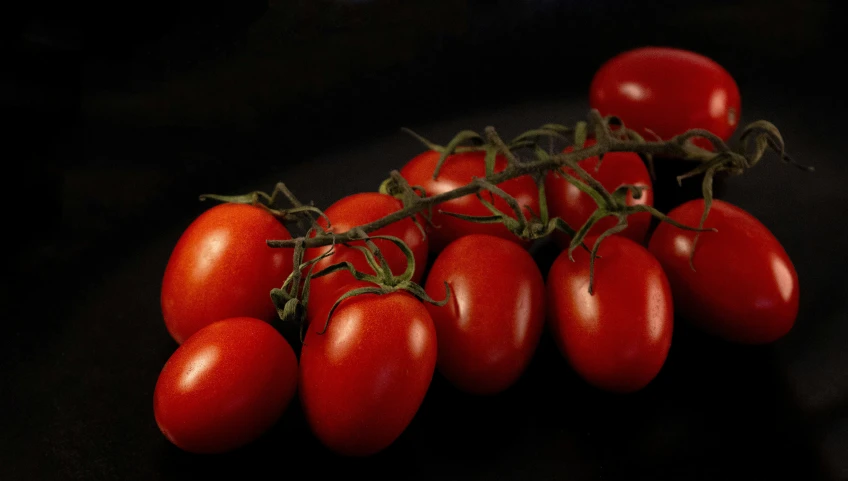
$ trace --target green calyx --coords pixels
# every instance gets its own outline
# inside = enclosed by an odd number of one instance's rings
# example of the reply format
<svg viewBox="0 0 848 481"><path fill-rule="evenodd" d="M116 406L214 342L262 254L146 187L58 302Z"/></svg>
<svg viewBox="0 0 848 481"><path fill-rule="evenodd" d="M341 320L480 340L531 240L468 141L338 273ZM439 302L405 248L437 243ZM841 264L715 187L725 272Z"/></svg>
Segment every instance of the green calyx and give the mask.
<svg viewBox="0 0 848 481"><path fill-rule="evenodd" d="M245 194L230 195L204 194L199 196L200 202L209 199L225 203L233 203L253 205L264 209L279 219L288 222L294 222L304 229L308 229L315 225L315 214L324 217L329 227L329 220L320 209L311 205L302 205L284 183L280 182L275 185L274 190L269 194L262 191L252 191ZM291 207L283 208L275 207L281 196L290 202Z"/></svg>

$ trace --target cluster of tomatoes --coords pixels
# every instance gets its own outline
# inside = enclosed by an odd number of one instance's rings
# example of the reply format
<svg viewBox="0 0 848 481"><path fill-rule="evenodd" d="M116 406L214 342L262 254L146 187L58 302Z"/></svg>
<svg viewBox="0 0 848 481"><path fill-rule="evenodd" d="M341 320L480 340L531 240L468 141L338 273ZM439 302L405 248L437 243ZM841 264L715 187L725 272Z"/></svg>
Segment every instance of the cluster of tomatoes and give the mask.
<svg viewBox="0 0 848 481"><path fill-rule="evenodd" d="M186 229L167 263L160 302L168 331L180 346L164 366L154 391L154 414L165 437L185 451L205 453L229 451L253 441L274 424L297 395L312 432L329 450L346 455L369 455L385 449L401 435L420 408L436 368L459 390L482 395L493 395L511 387L527 368L544 330L548 330L573 369L592 386L614 392L631 392L644 388L662 369L671 343L674 316L687 319L709 332L732 342L768 343L790 331L798 311L798 277L784 249L764 225L740 208L715 199L701 234L661 222L652 232L650 213L633 214L625 230L602 240L593 268L587 249L566 250L570 239L559 231L554 239L563 249L545 278L527 248L531 244L497 223L474 223L443 212L485 217L491 213L473 194L442 203L429 219L407 217L369 234L399 239L407 249L383 237L372 240L383 260L362 254L363 241L306 249L304 257L315 272L342 263L363 274L386 274L400 286L416 283L432 303L408 290L375 286L344 269L311 278L305 315L307 328L299 355L271 323L278 313L268 293L288 279L294 268L291 249L269 248L265 241L292 239L289 229L268 209L252 204L226 203L209 208ZM610 59L597 73L591 87L591 107L622 118L631 128L666 139L692 128L704 128L727 140L735 129L739 114L739 94L733 79L714 62L690 51L646 47ZM545 178L545 205L541 207L538 185L529 177L520 177L498 184L531 216L542 208L572 226L582 226L598 208L594 199L553 170ZM399 172L428 196L451 191L485 175L484 153L471 151L451 154L433 177L441 153L431 150L414 157ZM388 194L364 191L341 199L323 211L319 226L341 233L404 209L403 201ZM610 192L622 185L644 186L642 196L627 195L627 205L652 204L652 180L640 155L622 151L579 163ZM678 205L667 216L683 225L698 226L705 207L701 198ZM588 245L616 221L603 219L588 232ZM501 212L511 211L503 198L492 198ZM496 157L495 173L506 168L508 159Z"/></svg>

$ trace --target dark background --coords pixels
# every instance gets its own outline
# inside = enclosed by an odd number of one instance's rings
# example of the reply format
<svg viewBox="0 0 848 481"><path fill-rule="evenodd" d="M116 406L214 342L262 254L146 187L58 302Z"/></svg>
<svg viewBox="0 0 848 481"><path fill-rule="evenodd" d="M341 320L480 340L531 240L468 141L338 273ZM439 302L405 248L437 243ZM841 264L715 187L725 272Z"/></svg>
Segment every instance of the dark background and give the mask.
<svg viewBox="0 0 848 481"><path fill-rule="evenodd" d="M844 15L836 2L699 1L679 2L567 1L292 1L212 3L185 1L50 6L31 2L8 11L1 92L6 121L4 182L7 279L2 292L6 315L2 337L0 479L188 479L269 472L272 477L367 475L372 478L545 479L848 479L848 335L844 247L848 238L845 184L848 178L842 140L845 89L837 72ZM574 375L545 337L525 378L500 397L478 398L458 394L438 374L417 418L395 445L371 459L349 460L331 455L309 436L295 402L276 427L253 445L222 457L191 456L173 448L157 430L152 414L152 393L159 370L176 347L161 322L157 295L168 254L185 226L208 205L197 201L197 194L269 190L282 180L302 199L323 207L346 194L374 188L422 147L398 130L405 125L443 144L458 130L496 125L507 136L546 122L572 123L585 117L590 77L603 61L622 50L649 44L688 48L712 57L731 72L742 90L742 124L764 117L780 127L792 155L818 170L806 175L769 158L744 176L727 181L721 196L753 212L781 241L797 267L802 288L801 311L794 331L774 345L754 347L724 344L677 323L672 351L660 376L643 392L615 397L589 388ZM673 201L694 191L667 187ZM544 269L552 252L536 250Z"/></svg>

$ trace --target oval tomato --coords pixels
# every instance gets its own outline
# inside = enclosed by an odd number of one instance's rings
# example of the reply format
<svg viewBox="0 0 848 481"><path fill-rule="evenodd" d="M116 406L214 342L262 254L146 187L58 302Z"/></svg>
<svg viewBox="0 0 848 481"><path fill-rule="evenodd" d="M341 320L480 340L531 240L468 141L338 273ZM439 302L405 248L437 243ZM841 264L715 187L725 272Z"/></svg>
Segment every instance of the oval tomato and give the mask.
<svg viewBox="0 0 848 481"><path fill-rule="evenodd" d="M332 303L323 304L309 327L301 350L299 391L304 413L312 432L327 447L336 453L352 456L365 456L379 452L394 442L408 426L422 403L433 376L437 357L436 332L429 314L420 301L404 291L380 295L365 294L346 299L335 310L325 332L321 333ZM338 290L336 298L348 290L370 284L359 282Z"/></svg>
<svg viewBox="0 0 848 481"><path fill-rule="evenodd" d="M568 257L567 251L563 251L554 262L547 277L547 308L551 331L561 351L578 374L592 385L612 392L633 392L645 387L659 372L665 362L670 346L673 327L673 303L669 283L659 262L642 246L624 237L610 236L602 241L595 264L594 293L589 295L590 254L582 249L575 249L573 263ZM594 245L594 239L588 239L586 245Z"/></svg>
<svg viewBox="0 0 848 481"><path fill-rule="evenodd" d="M221 320L203 328L190 337L172 354L159 375L154 392L154 413L156 421L163 434L174 444L183 450L196 453L219 453L232 450L255 440L276 423L293 398L297 384L297 360L292 348L279 332L265 321L245 317Z"/></svg>
<svg viewBox="0 0 848 481"><path fill-rule="evenodd" d="M739 89L734 79L722 66L701 54L681 49L662 47L642 47L622 53L605 62L595 74L590 86L590 106L605 116L614 115L622 119L626 126L635 130L650 140L653 136L645 129L650 129L663 140L696 128L706 129L725 140L730 138L737 126L741 112ZM696 139L696 144L709 149L710 144L703 139Z"/></svg>
<svg viewBox="0 0 848 481"><path fill-rule="evenodd" d="M402 201L389 195L376 192L366 192L351 195L338 200L324 211L334 231L339 233L377 220L403 209ZM369 235L385 235L399 238L412 250L415 263L415 269L412 280L417 283L422 279L428 256L428 240L411 218L407 218L370 233ZM347 271L341 271L312 279L310 287L310 306L325 302L324 297L333 294L341 288L356 281L352 274ZM339 262L348 261L359 271L372 274L374 272L363 253L354 248L336 244L334 253L317 262L314 268L314 273ZM407 260L402 250L391 241L380 239L373 240L383 255L394 275L401 275L407 269ZM331 246L307 249L304 260L314 259L330 250ZM321 216L317 222L323 229L327 229L327 220ZM351 246L365 246L363 241L347 243ZM424 219L419 219L423 228Z"/></svg>
<svg viewBox="0 0 848 481"><path fill-rule="evenodd" d="M456 153L448 157L442 166L436 180L432 176L441 154L435 151L426 151L409 161L400 172L410 185L423 187L427 196L434 196L458 188L471 182L473 177L485 177L485 154L481 152L470 152ZM448 243L464 235L475 233L492 235L510 240L525 246L530 245L512 233L501 224L485 224L472 222L439 213L439 209L448 212L477 216L489 216L493 214L473 195L467 195L435 206L432 218L433 224L440 227L436 228L427 225L427 231L430 238L430 250L436 252L441 251ZM497 185L516 199L528 217L534 212L538 212L538 192L534 182L530 177L523 176ZM515 214L502 198L495 196L493 205L502 212L506 213L514 218ZM508 162L504 156L497 155L494 172L500 172L506 168Z"/></svg>
<svg viewBox="0 0 848 481"><path fill-rule="evenodd" d="M799 298L798 278L794 266L780 243L766 227L749 213L727 202L714 200L705 224L706 228L716 228L718 232L702 232L698 239L693 260L695 271L689 264L695 233L661 222L650 239L649 248L661 263L669 278L673 291L677 312L703 329L727 340L743 343L769 343L787 334L794 324L798 312ZM704 207L704 199L696 199L678 206L667 215L684 225L698 226Z"/></svg>
<svg viewBox="0 0 848 481"><path fill-rule="evenodd" d="M592 157L579 162L578 165L585 170L603 186L610 193L622 185L627 184L645 187L640 198L636 200L630 192L626 197L626 204L630 206L637 205L653 206L653 197L652 182L647 168L639 155L631 152L611 152L603 155L603 160L598 168L599 157ZM594 199L554 172L549 172L545 178L546 197L550 217L561 217L567 224L576 230L588 220L598 207ZM641 212L628 216L628 227L618 234L641 244L645 242L651 219L650 213ZM606 217L597 222L589 232L589 235L599 235L617 224L618 219L614 217ZM554 234L555 241L563 248L568 246L570 237L557 230ZM565 172L577 177L576 173L571 168L564 168ZM596 143L590 138L583 146L590 147ZM571 152L573 147L568 147L563 151Z"/></svg>
<svg viewBox="0 0 848 481"><path fill-rule="evenodd" d="M528 252L513 242L489 235L472 234L453 241L437 257L428 275L425 290L432 299L442 299L445 294L444 282L451 287L450 301L444 306L425 304L435 324L438 343L438 369L455 386L464 391L477 394L495 394L513 385L528 366L538 344L544 325L544 280L536 263Z"/></svg>
<svg viewBox="0 0 848 481"><path fill-rule="evenodd" d="M292 250L267 247L266 240L283 240L291 238L290 233L272 214L260 207L244 204L226 203L214 206L203 213L189 225L180 238L170 256L164 275L161 292L161 306L166 327L173 338L180 344L203 327L221 319L244 316L270 321L277 313L270 296L271 289L282 285L292 270Z"/></svg>

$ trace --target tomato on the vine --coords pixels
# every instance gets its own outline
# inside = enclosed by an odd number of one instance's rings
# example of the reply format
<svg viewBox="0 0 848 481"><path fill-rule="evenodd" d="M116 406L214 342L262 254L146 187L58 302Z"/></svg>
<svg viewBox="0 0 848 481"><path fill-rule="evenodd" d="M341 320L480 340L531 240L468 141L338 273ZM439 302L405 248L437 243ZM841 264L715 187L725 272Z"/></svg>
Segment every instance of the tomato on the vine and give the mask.
<svg viewBox="0 0 848 481"><path fill-rule="evenodd" d="M595 263L593 294L589 294L590 274L590 254L581 248L573 252L574 262L569 259L567 250L562 251L553 264L547 276L547 308L551 331L561 351L575 371L590 384L602 389L615 392L632 392L642 389L658 374L665 362L670 346L673 327L673 304L669 282L660 264L646 248L624 237L612 236L603 239ZM594 245L595 238L587 239L587 245Z"/></svg>
<svg viewBox="0 0 848 481"><path fill-rule="evenodd" d="M356 227L372 222L403 209L402 201L389 195L376 192L364 192L347 196L337 201L324 210L325 217L318 217L317 222L322 229L327 229L327 217L334 233L341 233ZM406 218L369 233L370 236L385 235L399 238L412 250L416 268L411 281L418 282L422 279L428 256L428 239L421 230L425 221L419 218L419 228L411 218ZM364 241L355 241L344 245L326 246L307 249L304 260L314 259L334 248L333 254L316 262L314 272L344 261L350 262L358 271L375 274L362 252L350 246L365 246ZM348 271L344 270L311 279L310 297L312 305L322 302L322 298L333 294L345 285L355 282L355 277ZM373 239L394 275L403 274L407 267L407 260L402 250L389 240Z"/></svg>
<svg viewBox="0 0 848 481"><path fill-rule="evenodd" d="M294 397L297 384L297 359L291 346L275 328L263 320L242 317L221 320L204 327L189 338L172 354L160 373L154 391L154 417L161 431L174 445L186 451L197 453L219 453L236 449L257 439L277 422Z"/></svg>
<svg viewBox="0 0 848 481"><path fill-rule="evenodd" d="M472 234L453 241L436 258L427 277L425 289L431 298L438 299L444 295L446 281L451 290L450 299L444 306L425 304L436 327L438 346L438 369L455 386L464 391L477 394L495 394L513 385L526 369L535 351L543 330L545 316L544 281L539 268L529 252L513 242L501 238L483 234Z"/></svg>
<svg viewBox="0 0 848 481"><path fill-rule="evenodd" d="M673 290L675 306L680 315L706 331L730 341L757 344L772 342L786 335L794 325L799 308L799 289L797 273L783 246L763 224L748 212L727 202L715 199L704 226L718 231L701 232L695 244L695 232L681 229L662 222L653 233L649 242L649 249L659 260L668 276ZM705 206L703 199L695 199L679 206L669 212L669 218L685 225L698 226ZM694 243L694 256L689 265Z"/></svg>
<svg viewBox="0 0 848 481"><path fill-rule="evenodd" d="M734 79L726 69L713 60L695 52L674 48L649 46L635 49L618 54L603 64L595 74L590 86L590 106L605 116L614 115L620 118L624 124L649 139L655 138L649 130L663 139L667 139L691 129L705 129L725 140L729 139L737 127L741 112L740 92ZM695 144L709 149L710 144L703 139L697 138Z"/></svg>
<svg viewBox="0 0 848 481"><path fill-rule="evenodd" d="M436 332L429 314L420 301L407 292L396 291L383 294L362 294L342 300L327 322L333 302L322 303L310 324L301 350L299 388L301 402L306 419L314 435L329 449L342 455L363 456L374 454L388 447L403 433L418 411L431 382L437 359ZM335 298L354 288L373 285L362 281L338 289Z"/></svg>
<svg viewBox="0 0 848 481"><path fill-rule="evenodd" d="M429 150L411 159L399 172L410 185L422 187L428 196L433 196L447 192L468 184L475 177L485 177L485 153L480 151L455 153L449 156L441 167L438 175L434 180L433 175L441 154L437 151ZM488 234L507 239L526 246L530 244L510 232L504 225L499 223L491 224L472 222L440 213L437 210L474 216L489 216L493 214L472 194L471 194L439 204L433 211L432 222L437 228L427 226L431 251L438 252L454 239L473 233ZM516 199L525 216L530 217L533 212L539 213L538 192L534 181L527 175L501 183L497 186ZM494 195L494 206L499 210L515 218L515 214L503 198ZM507 166L507 159L502 155L497 155L493 171L501 173ZM486 199L492 201L488 193L484 193Z"/></svg>
<svg viewBox="0 0 848 481"><path fill-rule="evenodd" d="M626 204L630 206L637 205L653 206L653 194L651 177L640 155L630 152L611 152L604 155L601 162L598 157L592 157L578 162L579 166L595 179L610 193L625 184L643 187L641 197L637 199L629 191L626 196ZM598 207L594 199L554 171L547 173L545 181L545 191L549 215L562 218L567 224L576 230L588 220ZM651 220L651 213L639 212L628 216L628 227L618 234L644 245ZM589 235L598 235L617 224L618 219L614 217L605 217L598 221L589 232ZM562 247L567 247L571 239L562 232L555 231L554 240ZM562 169L570 175L579 179L578 174L568 167ZM583 147L589 147L595 144L595 139L588 139ZM567 147L563 152L571 152L573 147Z"/></svg>
<svg viewBox="0 0 848 481"><path fill-rule="evenodd" d="M181 236L171 254L166 267L161 287L161 307L168 332L180 344L200 329L220 319L244 316L270 321L277 311L270 296L271 289L281 286L292 270L292 254L290 250L270 248L265 240L286 240L292 237L284 225L272 214L261 207L246 204L224 203L208 209L192 222Z"/></svg>

